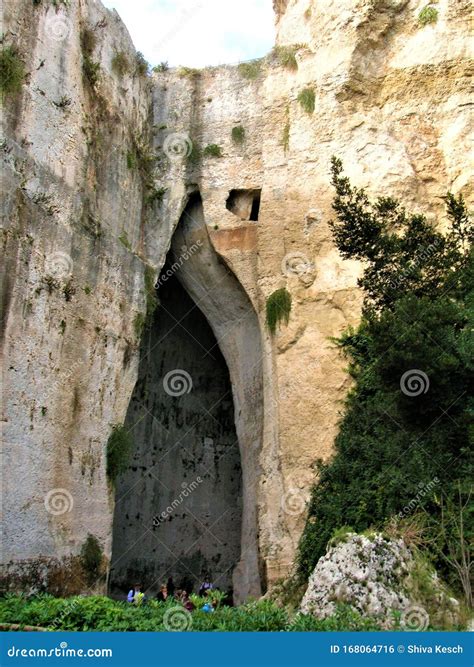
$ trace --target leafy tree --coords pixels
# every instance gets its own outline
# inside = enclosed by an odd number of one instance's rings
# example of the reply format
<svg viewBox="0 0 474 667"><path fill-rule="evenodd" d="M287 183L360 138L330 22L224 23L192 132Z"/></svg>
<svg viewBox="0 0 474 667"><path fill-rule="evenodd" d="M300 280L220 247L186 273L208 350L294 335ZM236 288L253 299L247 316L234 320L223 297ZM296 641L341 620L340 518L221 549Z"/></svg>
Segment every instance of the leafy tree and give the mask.
<svg viewBox="0 0 474 667"><path fill-rule="evenodd" d="M317 461L318 482L312 490L307 523L299 546L299 573L305 577L309 575L335 530L347 524L359 532L372 526L380 528L415 499L417 508L424 509L432 518L430 535L435 537L442 510L436 498L441 491L449 495L458 483L466 483L474 473L472 439L474 344L472 334L474 322L473 294L472 229L462 197L445 196L450 227L444 236L431 227L423 216L408 214L394 199L380 198L373 204L364 191L353 187L343 174L341 161L333 158L332 173L336 194L334 204L337 220L331 224L335 242L343 257L365 261L364 273L359 283L365 293L364 313L359 328L347 330L337 343L349 360L349 372L356 384L347 398L333 457L329 462ZM448 535L443 546L445 558L434 554L437 566L449 565L449 554L454 551ZM434 250L428 255L422 253L429 245Z"/></svg>

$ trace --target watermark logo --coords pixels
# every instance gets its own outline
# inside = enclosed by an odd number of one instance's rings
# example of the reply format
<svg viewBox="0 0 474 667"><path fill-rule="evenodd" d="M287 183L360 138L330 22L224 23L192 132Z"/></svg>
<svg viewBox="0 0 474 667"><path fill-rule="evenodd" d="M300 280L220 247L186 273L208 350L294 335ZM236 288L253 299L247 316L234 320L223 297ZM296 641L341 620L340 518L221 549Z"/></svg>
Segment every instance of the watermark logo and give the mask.
<svg viewBox="0 0 474 667"><path fill-rule="evenodd" d="M430 384L427 374L418 369L410 369L403 374L400 381L400 388L404 394L411 397L415 397L428 392Z"/></svg>
<svg viewBox="0 0 474 667"><path fill-rule="evenodd" d="M178 397L191 392L193 385L192 379L190 375L187 371L180 369L175 369L166 374L163 380L163 386L166 393L171 396Z"/></svg>
<svg viewBox="0 0 474 667"><path fill-rule="evenodd" d="M295 252L286 254L282 261L281 268L282 274L288 276L295 275L301 277L308 273L313 269L313 265L305 254L301 252Z"/></svg>
<svg viewBox="0 0 474 667"><path fill-rule="evenodd" d="M305 509L306 504L305 499L301 491L295 488L291 488L281 497L281 507L285 513L294 516L300 515Z"/></svg>
<svg viewBox="0 0 474 667"><path fill-rule="evenodd" d="M62 41L68 38L72 31L72 23L69 19L64 16L57 15L46 20L46 32L48 36L52 39L56 41Z"/></svg>
<svg viewBox="0 0 474 667"><path fill-rule="evenodd" d="M45 264L45 268L47 273L58 279L68 278L72 274L73 262L70 256L66 253L59 251L46 255Z"/></svg>
<svg viewBox="0 0 474 667"><path fill-rule="evenodd" d="M188 135L184 133L172 133L164 141L163 149L165 153L171 161L178 161L191 155L193 147L192 141Z"/></svg>
<svg viewBox="0 0 474 667"><path fill-rule="evenodd" d="M153 518L153 526L157 527L167 519L184 501L189 495L196 490L203 481L203 479L199 476L190 483L184 482L182 484L182 490L176 499L175 498L167 508L158 515Z"/></svg>
<svg viewBox="0 0 474 667"><path fill-rule="evenodd" d="M406 631L424 631L428 627L429 621L429 616L423 608L412 604L403 611L400 619L401 625Z"/></svg>
<svg viewBox="0 0 474 667"><path fill-rule="evenodd" d="M74 503L72 495L67 489L60 488L56 488L49 491L45 496L44 503L47 512L55 516L59 516L70 512L73 508Z"/></svg>
<svg viewBox="0 0 474 667"><path fill-rule="evenodd" d="M192 626L192 620L191 613L181 606L176 606L166 611L163 618L163 623L166 630L170 632L178 632L189 631Z"/></svg>

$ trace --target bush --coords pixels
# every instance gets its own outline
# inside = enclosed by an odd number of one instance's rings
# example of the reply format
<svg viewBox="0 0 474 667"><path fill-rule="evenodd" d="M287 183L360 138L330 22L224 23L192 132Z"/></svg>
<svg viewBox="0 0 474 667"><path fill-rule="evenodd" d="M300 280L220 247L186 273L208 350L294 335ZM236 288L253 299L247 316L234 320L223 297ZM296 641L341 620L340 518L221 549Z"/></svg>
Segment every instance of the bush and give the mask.
<svg viewBox="0 0 474 667"><path fill-rule="evenodd" d="M261 72L262 61L263 60L259 59L248 62L240 63L237 68L240 75L244 78L249 80L253 80L258 78Z"/></svg>
<svg viewBox="0 0 474 667"><path fill-rule="evenodd" d="M146 76L148 73L149 69L149 65L145 58L141 52L137 52L136 57L136 72L137 72L139 76Z"/></svg>
<svg viewBox="0 0 474 667"><path fill-rule="evenodd" d="M364 192L351 187L349 181L341 176L342 164L333 160L333 182L336 188L334 204L338 222L332 224L334 240L344 258L363 259L366 263L360 283L365 292L364 316L358 328L348 330L337 342L349 359L349 372L356 384L347 398L332 461L316 461L319 480L312 490L307 522L299 547L299 571L303 577L308 577L336 528L349 524L358 532L373 527L381 529L389 519L401 513L415 501L418 510L426 512L433 522L425 537L427 544L436 539L442 522L439 490L446 494L473 476L474 468L470 416L472 412L472 378L474 374L474 344L471 333L474 322L474 268L472 260L472 232L462 198L446 197L451 226L428 259L421 262L423 245L432 244L437 234L421 216L408 216L398 203L385 197L371 204ZM451 577L443 558L432 552L433 563L444 576ZM448 560L453 552L453 539L447 535L443 549ZM392 284L409 267L406 280ZM410 372L416 383L410 383ZM426 491L420 495L420 484Z"/></svg>
<svg viewBox="0 0 474 667"><path fill-rule="evenodd" d="M297 51L306 45L300 44L293 44L295 45L283 46L275 46L271 53L272 57L281 65L287 69L294 71L298 69L298 64L296 59L296 55Z"/></svg>
<svg viewBox="0 0 474 667"><path fill-rule="evenodd" d="M199 69L188 67L182 66L184 67L180 67L178 71L178 75L182 78L186 78L187 77L192 79L196 78L201 75L201 71Z"/></svg>
<svg viewBox="0 0 474 667"><path fill-rule="evenodd" d="M291 296L286 288L282 288L272 293L268 298L266 304L266 322L269 329L272 334L276 332L277 325L283 320L288 325L292 301Z"/></svg>
<svg viewBox="0 0 474 667"><path fill-rule="evenodd" d="M122 77L130 71L130 64L128 58L124 52L119 52L114 55L112 62L112 69L118 76Z"/></svg>
<svg viewBox="0 0 474 667"><path fill-rule="evenodd" d="M165 72L169 70L169 65L167 61L164 61L153 67L153 72L160 73Z"/></svg>
<svg viewBox="0 0 474 667"><path fill-rule="evenodd" d="M299 92L297 99L304 110L308 113L312 114L315 109L315 93L313 88L308 87Z"/></svg>
<svg viewBox="0 0 474 667"><path fill-rule="evenodd" d="M100 596L76 597L61 599L46 595L29 598L22 596L8 595L0 600L0 623L16 623L44 627L61 631L140 631L145 632L167 631L164 621L166 613L179 606L176 600L161 602L151 600L140 606L134 605ZM236 632L261 631L271 632L286 631L363 631L380 629L374 620L362 617L348 606L338 606L333 617L323 620L300 614L293 616L285 609L268 600L262 600L237 607L218 607L213 614L195 610L189 616L188 630L201 632L206 631Z"/></svg>
<svg viewBox="0 0 474 667"><path fill-rule="evenodd" d="M215 144L209 144L204 148L203 153L204 156L215 157L221 157L222 155L222 149L219 145Z"/></svg>
<svg viewBox="0 0 474 667"><path fill-rule="evenodd" d="M238 126L233 127L231 132L232 140L237 144L241 144L244 142L245 138L245 128L240 125Z"/></svg>
<svg viewBox="0 0 474 667"><path fill-rule="evenodd" d="M24 65L14 46L11 46L1 48L0 55L0 89L2 96L13 94L20 91L25 78L25 74Z"/></svg>
<svg viewBox="0 0 474 667"><path fill-rule="evenodd" d="M426 5L420 12L418 16L418 21L421 26L425 26L429 24L436 23L438 19L438 10L434 7L430 5Z"/></svg>
<svg viewBox="0 0 474 667"><path fill-rule="evenodd" d="M112 431L107 443L107 466L106 470L108 479L113 483L127 469L133 445L132 439L128 430L122 425L112 425Z"/></svg>

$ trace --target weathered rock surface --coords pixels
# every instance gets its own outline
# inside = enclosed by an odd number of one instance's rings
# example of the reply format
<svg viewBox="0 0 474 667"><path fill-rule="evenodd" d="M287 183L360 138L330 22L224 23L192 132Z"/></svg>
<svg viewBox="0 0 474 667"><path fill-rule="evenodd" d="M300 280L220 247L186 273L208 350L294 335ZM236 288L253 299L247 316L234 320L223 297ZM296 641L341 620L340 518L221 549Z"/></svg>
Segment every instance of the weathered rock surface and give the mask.
<svg viewBox="0 0 474 667"><path fill-rule="evenodd" d="M263 416L257 480L246 469L256 510L255 536L263 587L289 572L304 522L304 507L313 479L312 462L331 455L342 399L350 386L343 362L330 339L358 320L361 300L356 285L359 266L340 259L329 234L332 193L327 169L332 154L343 158L349 176L372 193L396 196L432 218L443 215L442 195L449 189L472 200L470 178L469 1L439 0L437 22L423 27L417 17L424 3L417 0L293 0L276 2L279 45L298 44L296 69L288 70L273 57L262 62L255 78L246 78L238 67L209 68L198 74L170 71L143 77L137 71L135 50L119 16L91 0L71 0L68 6L43 3L33 8L30 0L6 0L4 7L5 44L16 43L29 74L20 94L8 99L3 122L4 185L9 193L2 203L4 217L3 346L5 374L3 410L4 450L2 562L7 565L6 585L17 585L23 574L49 558L56 564L76 556L90 531L95 534L110 557L114 497L105 477L106 445L112 424L123 423L137 375L139 342L133 322L145 309L145 273L162 267L176 227L191 194L200 191L210 242L245 290L255 310L261 337L263 389L255 407ZM294 299L290 321L271 338L264 323L266 297L285 285ZM258 221L225 208L231 190L262 190ZM91 57L100 67L99 81L92 88L84 78L81 32L86 27L96 35ZM304 111L297 96L309 86L315 94L315 113ZM116 53L124 53L132 67L122 76L111 67ZM222 157L201 154L210 143L221 146ZM243 143L232 140L233 127L246 129ZM244 396L244 387L234 386L234 397ZM151 174L149 156L157 158Z"/></svg>
<svg viewBox="0 0 474 667"><path fill-rule="evenodd" d="M423 574L425 581L421 590L416 575L420 568L427 568L424 564L417 563L412 553L401 540L390 540L377 533L369 537L348 532L337 544L329 547L327 554L319 560L310 578L301 605L301 612L313 614L319 618L327 618L333 614L337 604L348 604L365 616L376 617L385 629L393 628L398 621L404 629L424 630L430 625L456 623L459 605L455 599L449 597L434 572L427 569Z"/></svg>

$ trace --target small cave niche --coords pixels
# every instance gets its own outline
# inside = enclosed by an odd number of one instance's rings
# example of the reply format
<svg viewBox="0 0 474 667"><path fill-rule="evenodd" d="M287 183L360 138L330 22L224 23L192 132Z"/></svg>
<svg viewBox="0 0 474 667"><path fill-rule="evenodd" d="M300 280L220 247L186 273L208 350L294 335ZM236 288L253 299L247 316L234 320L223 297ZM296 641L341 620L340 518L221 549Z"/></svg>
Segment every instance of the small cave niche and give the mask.
<svg viewBox="0 0 474 667"><path fill-rule="evenodd" d="M259 217L261 196L261 189L234 189L229 192L229 195L226 201L226 208L242 221L258 221Z"/></svg>

